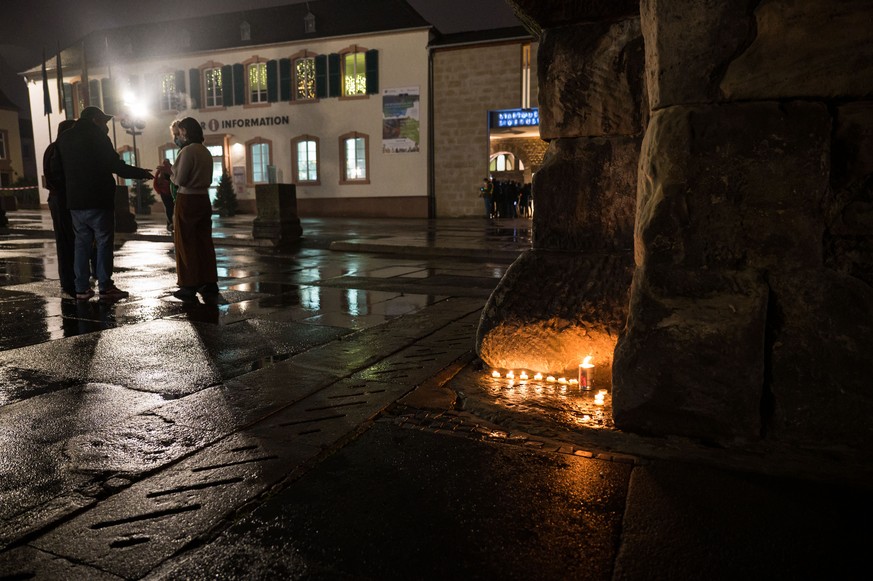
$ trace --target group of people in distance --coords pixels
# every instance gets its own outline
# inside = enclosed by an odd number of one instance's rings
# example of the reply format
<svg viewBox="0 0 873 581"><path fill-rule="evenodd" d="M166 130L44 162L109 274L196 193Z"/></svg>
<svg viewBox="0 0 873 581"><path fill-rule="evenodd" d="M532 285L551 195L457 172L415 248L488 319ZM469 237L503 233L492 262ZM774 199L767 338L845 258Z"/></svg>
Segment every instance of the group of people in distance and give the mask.
<svg viewBox="0 0 873 581"><path fill-rule="evenodd" d="M174 242L178 290L172 294L183 301L197 301L197 293L208 303L218 297L216 256L212 239L212 209L208 191L212 181L213 161L210 153L203 143L204 137L201 124L190 116L174 122L170 127L174 141L180 150L172 167L166 159L154 172L126 164L116 152L108 135L111 117L96 107L85 107L77 120L66 120L59 123L57 138L45 151L43 161L46 184L49 190L48 203L54 227L62 296L88 302L95 294L91 282L92 272L96 279L100 300L117 300L129 296L128 292L118 288L113 281L116 176L133 179L167 180L175 208L167 210Z"/></svg>

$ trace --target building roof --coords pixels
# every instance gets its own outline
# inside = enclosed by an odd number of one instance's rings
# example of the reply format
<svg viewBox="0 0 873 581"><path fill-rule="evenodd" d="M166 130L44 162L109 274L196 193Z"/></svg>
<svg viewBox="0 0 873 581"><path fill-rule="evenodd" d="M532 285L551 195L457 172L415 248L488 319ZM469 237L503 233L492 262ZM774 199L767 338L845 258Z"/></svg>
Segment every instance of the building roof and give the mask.
<svg viewBox="0 0 873 581"><path fill-rule="evenodd" d="M0 109L7 110L12 110L20 113L20 108L16 105L0 90Z"/></svg>
<svg viewBox="0 0 873 581"><path fill-rule="evenodd" d="M430 48L444 48L478 44L482 44L509 41L522 40L532 40L533 36L528 30L521 26L520 26L446 34L440 34L429 43Z"/></svg>
<svg viewBox="0 0 873 581"><path fill-rule="evenodd" d="M433 27L404 0L315 0L308 2L129 26L97 31L91 33L62 52L62 67L80 68L83 46L89 67L120 63L251 46L259 46L306 40L428 28ZM309 12L314 16L315 32L306 32L304 19ZM45 62L49 71L54 72L56 68L54 57ZM40 74L41 65L21 73L27 75ZM243 40L242 31L245 22L250 32L248 40Z"/></svg>

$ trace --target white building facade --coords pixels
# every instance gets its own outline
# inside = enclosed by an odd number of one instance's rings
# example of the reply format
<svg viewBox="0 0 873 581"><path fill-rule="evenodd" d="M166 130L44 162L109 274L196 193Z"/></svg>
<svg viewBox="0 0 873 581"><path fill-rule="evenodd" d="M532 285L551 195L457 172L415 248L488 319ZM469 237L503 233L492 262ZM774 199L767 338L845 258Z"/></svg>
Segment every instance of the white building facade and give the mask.
<svg viewBox="0 0 873 581"><path fill-rule="evenodd" d="M353 0L322 0L315 2L98 32L62 52L60 60L46 63L53 123L33 123L40 176L41 153L53 138L59 120L77 117L83 106L94 105L115 116L109 133L124 160L146 168L155 168L162 158L174 159L176 151L168 128L173 120L190 116L200 121L215 162L215 185L223 169L232 178L241 211L255 213L255 186L273 182L295 184L300 215L423 217L428 216L428 45L433 28L401 0L373 0L364 6ZM38 68L26 72L33 118L43 119L44 100L42 71ZM63 84L56 83L60 67Z"/></svg>

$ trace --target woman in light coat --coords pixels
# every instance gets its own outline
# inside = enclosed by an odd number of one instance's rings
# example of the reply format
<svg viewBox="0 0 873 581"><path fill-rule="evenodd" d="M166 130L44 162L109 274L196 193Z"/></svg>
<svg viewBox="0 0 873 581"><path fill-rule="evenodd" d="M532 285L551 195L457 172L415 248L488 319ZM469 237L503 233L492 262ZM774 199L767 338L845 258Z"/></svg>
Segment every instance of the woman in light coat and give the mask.
<svg viewBox="0 0 873 581"><path fill-rule="evenodd" d="M216 299L218 295L216 255L212 239L212 208L208 190L212 182L213 172L213 160L211 154L203 144L204 136L200 123L191 117L185 117L178 125L180 151L172 167L171 180L176 186L176 198L174 212L174 237L178 290L172 294L183 301L196 301L197 292L207 301Z"/></svg>

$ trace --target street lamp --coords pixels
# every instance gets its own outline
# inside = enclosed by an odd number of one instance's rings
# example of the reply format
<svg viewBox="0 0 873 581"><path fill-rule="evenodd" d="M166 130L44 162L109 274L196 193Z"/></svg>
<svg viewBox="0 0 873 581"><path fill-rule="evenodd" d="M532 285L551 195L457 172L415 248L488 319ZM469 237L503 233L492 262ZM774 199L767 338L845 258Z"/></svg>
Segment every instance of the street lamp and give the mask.
<svg viewBox="0 0 873 581"><path fill-rule="evenodd" d="M133 142L133 153L132 157L133 165L138 167L136 137L142 134L146 124L142 117L142 113L140 105L132 100L125 99L125 104L130 112L128 116L122 118L120 121L121 126L125 129L126 133L132 136ZM135 180L136 188L136 210L138 214L142 213L142 199L141 184L142 180Z"/></svg>

